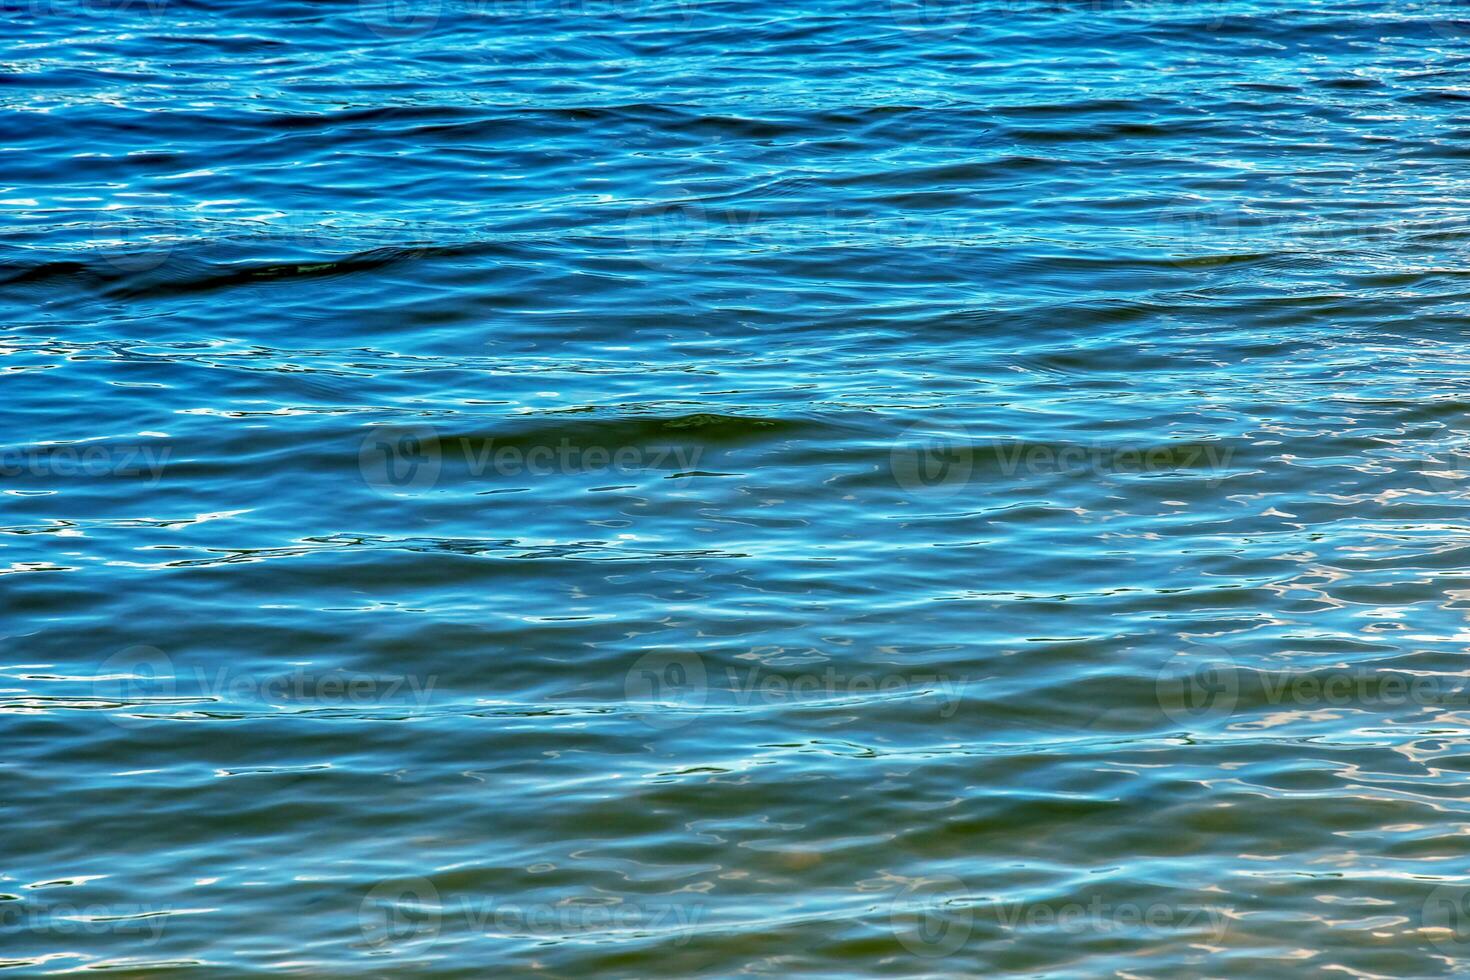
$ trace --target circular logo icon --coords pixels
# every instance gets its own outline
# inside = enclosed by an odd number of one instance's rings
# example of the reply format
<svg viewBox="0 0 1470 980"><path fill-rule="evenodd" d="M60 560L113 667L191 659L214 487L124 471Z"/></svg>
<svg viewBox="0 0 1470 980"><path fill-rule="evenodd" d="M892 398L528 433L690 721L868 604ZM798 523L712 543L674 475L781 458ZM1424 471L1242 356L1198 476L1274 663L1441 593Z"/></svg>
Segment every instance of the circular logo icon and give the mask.
<svg viewBox="0 0 1470 980"><path fill-rule="evenodd" d="M638 208L631 213L626 239L643 264L652 268L685 269L696 262L705 252L711 232L711 226L705 211L693 194L682 190L682 199Z"/></svg>
<svg viewBox="0 0 1470 980"><path fill-rule="evenodd" d="M1454 429L1449 435L1425 446L1426 455L1418 468L1424 483L1432 492L1457 495L1470 489L1470 434Z"/></svg>
<svg viewBox="0 0 1470 980"><path fill-rule="evenodd" d="M440 475L442 457L438 433L431 426L372 426L364 436L359 451L359 468L365 482L379 492L392 495L427 491L435 485Z"/></svg>
<svg viewBox="0 0 1470 980"><path fill-rule="evenodd" d="M1441 884L1424 899L1423 931L1429 934L1429 940L1445 952L1462 956L1470 951L1470 884Z"/></svg>
<svg viewBox="0 0 1470 980"><path fill-rule="evenodd" d="M359 0L359 6L362 17L372 32L387 40L407 40L420 37L430 32L438 24L443 0Z"/></svg>
<svg viewBox="0 0 1470 980"><path fill-rule="evenodd" d="M666 729L680 727L693 721L707 700L708 688L706 667L701 657L693 653L651 652L638 657L625 677L625 697L630 704L639 707L643 720L653 727Z"/></svg>
<svg viewBox="0 0 1470 980"><path fill-rule="evenodd" d="M114 653L103 662L93 680L93 697L109 704L106 713L108 719L121 726L128 727L146 724L147 720L134 714L135 708L172 699L177 693L177 684L174 666L170 658L159 649L149 646L133 646Z"/></svg>
<svg viewBox="0 0 1470 980"><path fill-rule="evenodd" d="M899 29L912 32L922 32L933 37L953 37L965 31L969 26L979 0L889 0L889 10L893 21Z"/></svg>
<svg viewBox="0 0 1470 980"><path fill-rule="evenodd" d="M1422 924L1433 944L1443 951L1463 955L1470 946L1470 884L1445 884L1436 887L1430 893L1423 906Z"/></svg>
<svg viewBox="0 0 1470 980"><path fill-rule="evenodd" d="M1239 243L1242 231L1239 214L1229 205L1212 203L1197 199L1179 200L1163 208L1158 220L1160 236L1169 261L1175 266L1186 267L1208 264L1209 260L1233 251Z"/></svg>
<svg viewBox="0 0 1470 980"><path fill-rule="evenodd" d="M895 934L901 944L912 953L922 957L935 958L952 955L960 950L970 938L975 923L969 889L962 880L951 876L940 876L909 884L893 901L890 907L890 921Z"/></svg>
<svg viewBox="0 0 1470 980"><path fill-rule="evenodd" d="M1186 7L1181 7L1182 11L1187 12L1194 22L1210 32L1218 31L1223 27L1230 14L1227 8L1231 0L1197 0Z"/></svg>
<svg viewBox="0 0 1470 980"><path fill-rule="evenodd" d="M120 208L95 212L93 245L103 263L118 272L129 274L148 272L161 266L167 261L183 235L183 225L171 210L162 208Z"/></svg>
<svg viewBox="0 0 1470 980"><path fill-rule="evenodd" d="M671 4L666 5L662 9L672 9L681 17L686 25L693 21L701 0L674 0ZM657 0L654 0L655 9L660 9L657 4Z"/></svg>
<svg viewBox="0 0 1470 980"><path fill-rule="evenodd" d="M412 942L431 942L437 938L441 925L442 911L439 894L431 882L423 878L411 878L393 881L384 881L373 887L364 898L359 908L359 922L363 936L368 945L375 947L406 944Z"/></svg>
<svg viewBox="0 0 1470 980"><path fill-rule="evenodd" d="M1178 724L1194 726L1211 724L1229 716L1235 710L1240 690L1239 669L1232 658L1220 651L1191 647L1174 654L1163 666L1156 677L1156 693L1159 706L1167 717Z"/></svg>
<svg viewBox="0 0 1470 980"><path fill-rule="evenodd" d="M1460 41L1470 37L1470 0L1429 0L1425 14L1435 32L1446 39Z"/></svg>
<svg viewBox="0 0 1470 980"><path fill-rule="evenodd" d="M959 433L937 434L919 424L904 430L895 441L890 454L890 465L895 481L905 491L940 497L952 496L962 491L970 481L974 466L974 443L962 426Z"/></svg>

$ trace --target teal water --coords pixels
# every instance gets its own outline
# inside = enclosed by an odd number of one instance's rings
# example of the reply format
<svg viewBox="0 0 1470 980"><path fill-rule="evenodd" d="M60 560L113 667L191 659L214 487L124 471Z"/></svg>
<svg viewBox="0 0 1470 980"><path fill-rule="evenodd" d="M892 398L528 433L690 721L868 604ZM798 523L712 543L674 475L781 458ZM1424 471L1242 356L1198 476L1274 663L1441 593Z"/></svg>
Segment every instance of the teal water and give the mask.
<svg viewBox="0 0 1470 980"><path fill-rule="evenodd" d="M1457 2L1208 2L573 0L240 3L235 0L29 0L8 6L3 81L0 514L0 964L17 975L405 977L1054 976L1453 976L1470 971L1470 623L1470 342L1470 10Z"/></svg>

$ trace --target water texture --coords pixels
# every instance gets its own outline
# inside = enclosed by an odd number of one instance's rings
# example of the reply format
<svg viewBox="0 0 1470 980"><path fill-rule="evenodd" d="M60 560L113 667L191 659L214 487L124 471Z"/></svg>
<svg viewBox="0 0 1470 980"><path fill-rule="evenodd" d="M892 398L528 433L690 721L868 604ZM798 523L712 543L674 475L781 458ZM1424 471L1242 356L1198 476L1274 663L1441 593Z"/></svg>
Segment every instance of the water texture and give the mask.
<svg viewBox="0 0 1470 980"><path fill-rule="evenodd" d="M21 975L405 977L1052 976L1450 976L1470 972L1470 392L1470 6L1451 2L1168 0L404 0L11 0L0 91L0 363L5 431L0 443L0 964Z"/></svg>

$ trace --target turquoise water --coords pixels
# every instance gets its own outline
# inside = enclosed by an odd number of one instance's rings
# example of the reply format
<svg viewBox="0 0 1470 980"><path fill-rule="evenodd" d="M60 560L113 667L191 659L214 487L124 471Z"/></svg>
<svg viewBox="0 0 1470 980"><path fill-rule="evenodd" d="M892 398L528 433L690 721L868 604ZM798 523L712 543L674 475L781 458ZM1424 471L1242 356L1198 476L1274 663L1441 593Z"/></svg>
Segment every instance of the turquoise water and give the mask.
<svg viewBox="0 0 1470 980"><path fill-rule="evenodd" d="M8 434L0 445L0 814L0 963L19 976L106 969L116 976L1286 976L1436 976L1470 971L1469 395L1470 12L1460 3L1218 2L532 0L243 4L234 0L29 0L6 8L0 363Z"/></svg>

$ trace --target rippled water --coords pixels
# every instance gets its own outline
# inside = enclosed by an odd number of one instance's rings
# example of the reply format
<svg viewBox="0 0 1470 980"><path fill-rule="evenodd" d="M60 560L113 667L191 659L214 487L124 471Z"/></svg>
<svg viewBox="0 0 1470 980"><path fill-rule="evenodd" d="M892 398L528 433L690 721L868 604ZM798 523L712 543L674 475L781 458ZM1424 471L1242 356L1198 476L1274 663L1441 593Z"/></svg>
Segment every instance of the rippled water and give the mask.
<svg viewBox="0 0 1470 980"><path fill-rule="evenodd" d="M1470 9L1458 3L731 0L438 0L249 4L234 0L23 0L6 8L1 349L7 433L0 447L0 738L0 964L26 974L108 968L121 976L627 976L835 975L1430 976L1470 971L1470 672L1469 343Z"/></svg>

